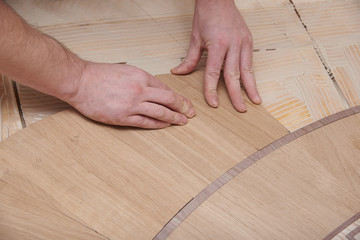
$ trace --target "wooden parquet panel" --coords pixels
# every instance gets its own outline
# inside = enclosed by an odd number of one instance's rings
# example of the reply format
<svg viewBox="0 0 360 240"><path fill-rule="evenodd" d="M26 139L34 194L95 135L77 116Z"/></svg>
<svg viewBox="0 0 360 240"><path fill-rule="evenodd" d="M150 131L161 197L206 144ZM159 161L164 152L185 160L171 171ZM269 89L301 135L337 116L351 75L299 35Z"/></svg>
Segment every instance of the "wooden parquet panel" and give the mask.
<svg viewBox="0 0 360 240"><path fill-rule="evenodd" d="M356 114L334 122L306 134L296 139L297 132L293 132L295 139L289 142L289 138L284 138L286 144L279 148L274 144L275 151L268 154L256 154L264 157L245 168L238 170L238 174L199 206L172 234L169 239L321 239L352 217L354 222L360 218L360 193L359 189L360 179L360 131L358 127L360 123L360 115ZM358 226L350 221L346 224L350 233ZM319 121L320 127L323 122ZM355 236L359 233L354 231ZM211 192L210 188L207 192Z"/></svg>
<svg viewBox="0 0 360 240"><path fill-rule="evenodd" d="M240 114L234 110L226 93L223 83L219 92L222 108L210 110L202 96L202 84L200 80L203 76L203 72L197 72L184 78L168 75L157 76L163 81L186 96L194 98L194 104L198 116L182 127L172 127L161 130L147 130L106 126L87 119L72 110L66 110L47 119L36 123L0 143L0 180L6 184L19 190L24 195L35 200L34 209L41 203L54 210L47 215L41 211L38 221L45 227L44 218L54 219L57 212L67 218L60 224L66 225L69 219L76 222L73 229L63 228L70 235L74 235L83 230L80 225L86 226L90 231L81 234L98 233L111 239L152 239L168 221L190 200L215 179L246 157L288 133L286 129L274 119L260 106L249 105L248 114ZM49 235L34 223L23 225L24 221L33 213L31 208L26 214L20 214L25 208L19 202L20 208L13 222L3 221L0 229L10 228L9 239L20 239L22 234L32 236L36 233L36 238L62 238L61 229ZM6 189L0 191L0 197L8 200L0 203L2 209L14 208L9 199L14 199ZM11 210L2 213L2 219L11 218ZM17 222L23 228L21 232L16 231Z"/></svg>

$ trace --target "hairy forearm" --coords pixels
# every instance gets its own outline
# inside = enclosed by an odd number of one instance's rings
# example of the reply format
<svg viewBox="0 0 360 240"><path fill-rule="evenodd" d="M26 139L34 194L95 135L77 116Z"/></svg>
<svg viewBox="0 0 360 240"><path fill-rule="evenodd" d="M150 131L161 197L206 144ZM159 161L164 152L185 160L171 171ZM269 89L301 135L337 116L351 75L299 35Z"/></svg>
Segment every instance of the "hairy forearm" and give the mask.
<svg viewBox="0 0 360 240"><path fill-rule="evenodd" d="M54 39L32 28L8 6L0 0L0 72L10 77L16 81L45 93L55 96L66 101L70 101L71 97L77 92L77 82L80 78L86 63L73 54Z"/></svg>

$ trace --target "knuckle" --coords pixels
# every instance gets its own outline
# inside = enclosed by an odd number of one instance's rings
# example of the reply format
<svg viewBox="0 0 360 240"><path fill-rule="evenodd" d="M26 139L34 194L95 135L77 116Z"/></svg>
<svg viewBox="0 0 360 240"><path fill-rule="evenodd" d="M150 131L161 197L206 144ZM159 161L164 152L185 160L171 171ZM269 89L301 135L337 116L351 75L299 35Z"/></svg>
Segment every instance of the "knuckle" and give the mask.
<svg viewBox="0 0 360 240"><path fill-rule="evenodd" d="M233 40L233 44L235 44L237 46L241 46L243 41L242 40L241 38L236 38Z"/></svg>
<svg viewBox="0 0 360 240"><path fill-rule="evenodd" d="M188 112L189 106L189 101L187 99L183 98L182 97L180 112L182 113L184 113Z"/></svg>
<svg viewBox="0 0 360 240"><path fill-rule="evenodd" d="M217 79L215 80L219 79L220 75L220 73L221 69L219 68L215 68L213 69L212 69L206 72L206 74L207 78L212 79Z"/></svg>
<svg viewBox="0 0 360 240"><path fill-rule="evenodd" d="M233 80L233 79L235 80L239 80L240 78L240 70L238 69L233 69L225 73L224 74L225 78L227 78Z"/></svg>
<svg viewBox="0 0 360 240"><path fill-rule="evenodd" d="M156 118L163 118L166 114L166 113L163 107L162 106L158 106L154 109L154 113L153 113Z"/></svg>
<svg viewBox="0 0 360 240"><path fill-rule="evenodd" d="M241 72L246 73L252 73L254 72L253 67L251 63L247 64L245 64L241 66Z"/></svg>
<svg viewBox="0 0 360 240"><path fill-rule="evenodd" d="M151 75L146 72L141 70L138 71L136 71L136 73L132 75L132 79L136 80L135 82L139 83L140 86L140 83L148 83L150 80Z"/></svg>
<svg viewBox="0 0 360 240"><path fill-rule="evenodd" d="M138 84L133 84L132 86L132 90L133 94L137 96L142 95L144 90L142 86Z"/></svg>
<svg viewBox="0 0 360 240"><path fill-rule="evenodd" d="M229 41L226 37L220 36L216 38L215 39L215 43L214 45L219 48L225 48L229 45Z"/></svg>
<svg viewBox="0 0 360 240"><path fill-rule="evenodd" d="M197 45L201 42L201 38L199 34L192 32L191 37L191 44L193 44Z"/></svg>
<svg viewBox="0 0 360 240"><path fill-rule="evenodd" d="M168 105L174 105L176 102L176 98L175 93L171 91L165 98L165 103Z"/></svg>
<svg viewBox="0 0 360 240"><path fill-rule="evenodd" d="M171 120L170 122L173 123L177 123L179 121L180 117L179 118L178 114L174 113L173 115L172 113Z"/></svg>
<svg viewBox="0 0 360 240"><path fill-rule="evenodd" d="M124 126L129 124L128 123L122 116L118 116L120 117L117 117L116 121L116 125Z"/></svg>
<svg viewBox="0 0 360 240"><path fill-rule="evenodd" d="M206 48L209 49L213 48L214 49L223 49L228 47L229 43L230 42L228 38L220 35L215 37L212 40L207 42L206 44Z"/></svg>
<svg viewBox="0 0 360 240"><path fill-rule="evenodd" d="M196 66L197 62L196 63L196 58L193 56L188 55L182 60L182 64L183 63L189 66L189 67L193 67Z"/></svg>
<svg viewBox="0 0 360 240"><path fill-rule="evenodd" d="M242 37L242 39L244 42L249 44L253 42L253 38L251 33L250 32L246 32Z"/></svg>
<svg viewBox="0 0 360 240"><path fill-rule="evenodd" d="M144 118L138 118L137 120L136 118L135 124L136 126L141 127L145 127L146 125L146 119Z"/></svg>

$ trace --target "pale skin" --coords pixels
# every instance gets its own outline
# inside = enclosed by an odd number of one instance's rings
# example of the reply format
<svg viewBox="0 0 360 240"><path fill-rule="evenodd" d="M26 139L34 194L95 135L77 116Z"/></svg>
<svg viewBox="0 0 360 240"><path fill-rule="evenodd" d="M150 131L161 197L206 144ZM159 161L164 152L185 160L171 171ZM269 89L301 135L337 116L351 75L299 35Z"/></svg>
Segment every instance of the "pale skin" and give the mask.
<svg viewBox="0 0 360 240"><path fill-rule="evenodd" d="M208 55L205 72L204 95L206 100L210 106L215 107L219 106L217 91L217 86L223 63L224 65L224 75L225 81L231 101L235 109L240 112L245 112L246 108L241 91L239 79L241 79L249 99L256 104L260 104L262 101L257 89L252 64L252 59L253 47L252 36L244 20L232 0L197 0L195 8L190 46L186 57L182 63L177 67L170 71L174 74L187 74L193 71L200 59L202 53L205 49L208 50Z"/></svg>
<svg viewBox="0 0 360 240"><path fill-rule="evenodd" d="M67 102L87 117L107 124L155 129L163 128L173 125L185 125L189 119L195 116L195 111L190 100L176 93L163 83L150 74L138 68L129 65L96 63L83 60L72 53L54 39L30 27L10 8L0 0L0 72L20 83L56 97ZM209 1L205 5L206 0L196 0L192 37L188 54L184 62L171 71L175 74L186 74L193 71L200 57L201 52L205 49L209 50L205 78L205 97L210 106L217 107L218 103L216 89L222 63L225 62L224 72L225 80L233 105L240 113L247 110L241 95L239 78L240 74L248 96L253 102L259 104L261 100L256 88L251 65L252 56L251 35L235 6L232 0ZM209 18L210 13L214 14L213 18ZM208 14L203 13L208 10Z"/></svg>

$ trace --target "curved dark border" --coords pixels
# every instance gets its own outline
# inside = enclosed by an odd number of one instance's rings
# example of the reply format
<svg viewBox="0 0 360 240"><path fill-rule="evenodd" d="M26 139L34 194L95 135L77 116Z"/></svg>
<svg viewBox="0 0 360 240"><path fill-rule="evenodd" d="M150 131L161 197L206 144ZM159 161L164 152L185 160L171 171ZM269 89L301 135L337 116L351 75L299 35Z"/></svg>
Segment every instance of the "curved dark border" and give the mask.
<svg viewBox="0 0 360 240"><path fill-rule="evenodd" d="M332 232L322 239L325 240L329 240L333 239L333 238L344 230L350 225L359 219L360 219L360 212L359 212L349 219L342 224L338 227Z"/></svg>
<svg viewBox="0 0 360 240"><path fill-rule="evenodd" d="M353 115L360 113L360 105L334 114L312 123L304 127L286 135L268 145L241 161L210 184L183 207L159 232L153 239L156 240L160 240L167 239L183 221L205 201L213 194L233 178L246 169L267 155L302 136L315 130L334 122Z"/></svg>

